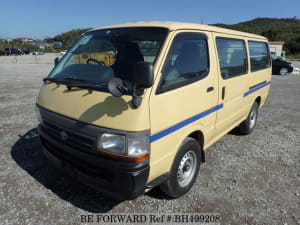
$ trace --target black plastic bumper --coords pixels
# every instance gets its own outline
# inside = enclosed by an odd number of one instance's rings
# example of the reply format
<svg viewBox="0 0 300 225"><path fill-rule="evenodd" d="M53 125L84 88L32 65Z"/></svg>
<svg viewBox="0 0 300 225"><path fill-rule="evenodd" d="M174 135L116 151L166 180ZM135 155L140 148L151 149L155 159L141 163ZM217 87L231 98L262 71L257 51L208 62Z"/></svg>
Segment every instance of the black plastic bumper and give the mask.
<svg viewBox="0 0 300 225"><path fill-rule="evenodd" d="M148 161L140 163L125 162L105 157L101 155L84 152L79 149L75 149L52 137L43 131L43 127L40 125L38 129L40 136L44 154L54 166L64 171L69 175L75 178L82 183L86 184L99 191L114 198L123 200L130 199L134 199L144 193L149 173L149 163Z"/></svg>

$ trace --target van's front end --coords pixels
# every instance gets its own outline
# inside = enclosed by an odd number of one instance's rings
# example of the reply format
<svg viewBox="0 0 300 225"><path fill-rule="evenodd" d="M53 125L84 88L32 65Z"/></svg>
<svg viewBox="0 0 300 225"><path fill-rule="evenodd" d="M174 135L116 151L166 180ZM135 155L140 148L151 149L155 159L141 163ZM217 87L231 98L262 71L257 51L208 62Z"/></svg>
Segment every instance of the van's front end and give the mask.
<svg viewBox="0 0 300 225"><path fill-rule="evenodd" d="M69 50L45 79L37 100L36 110L40 123L38 128L44 153L52 163L80 181L116 198L125 199L132 199L144 193L149 176L150 146L149 96L152 76L145 81L136 74L143 76L143 68L147 67L149 72L155 63L168 33L168 29L157 27L115 27L89 31ZM111 93L117 96L119 91L120 97L114 97Z"/></svg>

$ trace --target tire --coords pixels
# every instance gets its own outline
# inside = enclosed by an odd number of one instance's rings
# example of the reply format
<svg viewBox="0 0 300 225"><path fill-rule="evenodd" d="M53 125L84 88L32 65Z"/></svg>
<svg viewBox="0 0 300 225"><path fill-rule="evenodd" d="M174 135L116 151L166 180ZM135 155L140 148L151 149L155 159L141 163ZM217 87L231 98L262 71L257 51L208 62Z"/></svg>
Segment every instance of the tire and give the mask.
<svg viewBox="0 0 300 225"><path fill-rule="evenodd" d="M198 175L201 161L201 152L202 150L199 144L195 139L189 137L185 139L177 153L173 163L169 178L169 179L160 185L161 190L167 195L173 198L177 198L183 195L189 191L194 183Z"/></svg>
<svg viewBox="0 0 300 225"><path fill-rule="evenodd" d="M279 74L283 76L288 74L288 69L286 67L282 67L279 72Z"/></svg>
<svg viewBox="0 0 300 225"><path fill-rule="evenodd" d="M248 116L246 120L239 125L239 130L240 134L245 135L247 135L253 132L254 129L257 121L258 113L258 109L259 107L257 102L254 102L254 103Z"/></svg>

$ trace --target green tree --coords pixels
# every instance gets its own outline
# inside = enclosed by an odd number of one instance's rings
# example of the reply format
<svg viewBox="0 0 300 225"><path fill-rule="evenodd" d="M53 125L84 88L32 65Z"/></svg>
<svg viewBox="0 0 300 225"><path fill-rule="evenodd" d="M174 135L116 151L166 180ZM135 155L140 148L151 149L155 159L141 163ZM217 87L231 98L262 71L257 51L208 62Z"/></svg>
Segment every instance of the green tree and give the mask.
<svg viewBox="0 0 300 225"><path fill-rule="evenodd" d="M300 54L300 20L295 17L291 18L284 18L280 19L274 18L259 18L249 21L231 25L223 24L215 24L215 26L241 31L252 33L260 35L267 37L271 41L285 41L284 49L287 53L294 54Z"/></svg>

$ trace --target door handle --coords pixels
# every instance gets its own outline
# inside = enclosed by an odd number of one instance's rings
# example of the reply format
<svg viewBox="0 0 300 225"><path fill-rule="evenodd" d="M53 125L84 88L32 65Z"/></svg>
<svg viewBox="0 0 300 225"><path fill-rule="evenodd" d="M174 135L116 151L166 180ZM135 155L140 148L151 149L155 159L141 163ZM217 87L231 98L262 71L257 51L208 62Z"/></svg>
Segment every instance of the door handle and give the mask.
<svg viewBox="0 0 300 225"><path fill-rule="evenodd" d="M225 86L223 86L222 89L222 100L224 100L225 96Z"/></svg>
<svg viewBox="0 0 300 225"><path fill-rule="evenodd" d="M207 90L207 92L210 92L214 90L214 87L208 87Z"/></svg>

